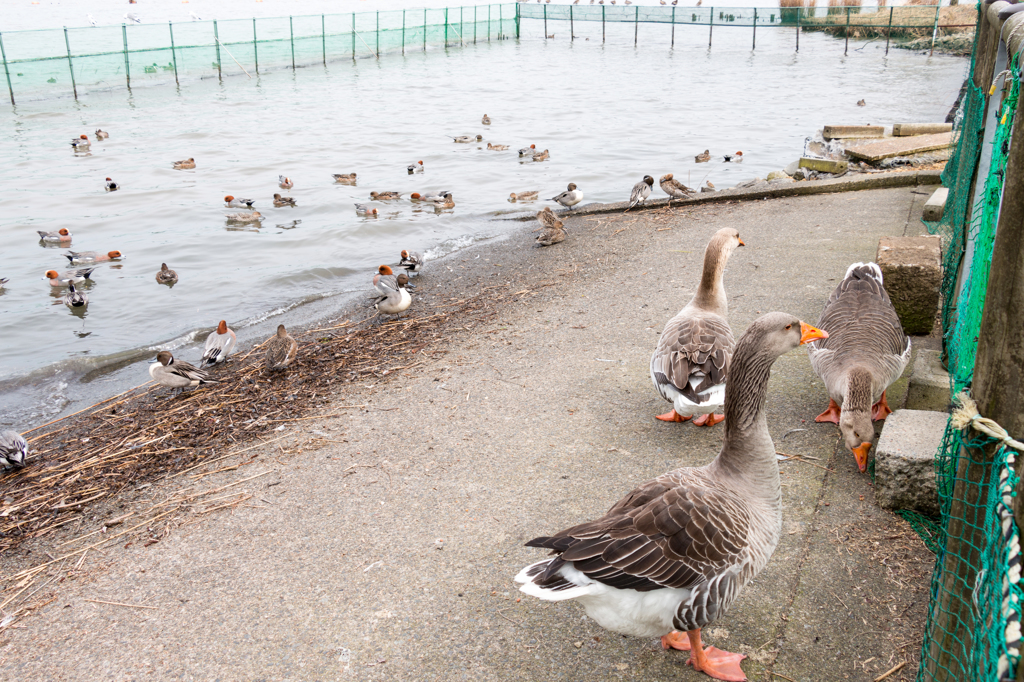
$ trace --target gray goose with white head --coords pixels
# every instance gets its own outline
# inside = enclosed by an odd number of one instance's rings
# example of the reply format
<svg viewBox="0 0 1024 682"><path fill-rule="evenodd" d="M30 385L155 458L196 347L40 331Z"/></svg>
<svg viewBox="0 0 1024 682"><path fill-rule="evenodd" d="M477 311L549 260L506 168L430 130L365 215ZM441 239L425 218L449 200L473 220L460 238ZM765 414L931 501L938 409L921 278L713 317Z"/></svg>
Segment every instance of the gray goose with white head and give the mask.
<svg viewBox="0 0 1024 682"><path fill-rule="evenodd" d="M725 440L719 455L707 466L675 470L644 483L621 499L600 519L529 541L527 546L551 549L556 556L525 567L515 578L523 592L547 601L579 600L590 617L609 630L635 636L662 636L663 646L692 650L690 662L699 670L722 680L746 680L738 663L744 656L701 646L700 629L723 616L744 587L766 566L779 540L782 525L780 476L774 446L769 434L764 411L771 366L783 353L826 334L785 313L768 313L753 323L736 345L725 401Z"/></svg>
<svg viewBox="0 0 1024 682"><path fill-rule="evenodd" d="M891 412L885 400L885 391L902 373L910 359L911 346L883 284L882 272L876 263L854 263L848 269L846 275L831 295L819 319L819 326L829 331L829 339L812 343L808 348L812 368L825 383L830 399L829 407L814 421L838 423L847 447L853 452L861 473L867 470L868 454L875 434L872 421L883 419Z"/></svg>

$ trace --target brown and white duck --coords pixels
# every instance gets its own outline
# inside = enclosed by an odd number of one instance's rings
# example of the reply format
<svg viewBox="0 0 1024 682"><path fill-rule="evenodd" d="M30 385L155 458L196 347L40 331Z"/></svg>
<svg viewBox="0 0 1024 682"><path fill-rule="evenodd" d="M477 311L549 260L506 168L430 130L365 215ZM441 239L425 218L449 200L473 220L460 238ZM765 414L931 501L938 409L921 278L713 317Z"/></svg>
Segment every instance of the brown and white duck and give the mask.
<svg viewBox="0 0 1024 682"><path fill-rule="evenodd" d="M700 426L713 426L724 418L720 412L724 405L727 377L735 341L727 320L728 308L724 285L724 272L726 264L733 251L744 244L735 228L722 228L713 235L706 248L701 281L692 299L664 328L650 363L651 378L660 395L674 405L671 411L656 417L661 421L682 422L701 414L693 423Z"/></svg>
<svg viewBox="0 0 1024 682"><path fill-rule="evenodd" d="M607 630L638 637L662 637L662 646L692 651L689 661L695 668L719 680L747 680L739 664L745 656L701 645L701 629L721 618L743 590L766 566L778 544L782 528L781 485L774 445L766 425L765 407L771 365L784 353L826 334L789 314L774 312L757 319L736 344L725 401L726 418L724 443L717 457L707 466L679 468L644 483L623 497L601 518L529 541L526 546L550 549L556 555L523 568L515 578L523 592L546 601L578 600L591 618Z"/></svg>
<svg viewBox="0 0 1024 682"><path fill-rule="evenodd" d="M175 161L172 165L174 169L181 170L190 170L196 168L196 164L193 157L183 160Z"/></svg>
<svg viewBox="0 0 1024 682"><path fill-rule="evenodd" d="M860 471L866 472L869 452L875 434L872 422L883 419L891 412L886 402L885 391L901 375L909 361L911 353L911 342L904 332L895 310L883 285L883 274L876 263L854 263L848 269L844 278L832 293L820 317L819 326L829 331L829 338L811 344L808 348L812 368L824 382L830 398L829 407L814 420L818 422L833 422L839 425L847 448L853 453Z"/></svg>
<svg viewBox="0 0 1024 682"><path fill-rule="evenodd" d="M552 211L550 207L546 207L537 213L536 217L542 226L533 231L542 233L534 240L541 246L549 246L564 241L566 234L563 223Z"/></svg>
<svg viewBox="0 0 1024 682"><path fill-rule="evenodd" d="M674 178L673 174L670 173L660 177L659 184L663 191L673 199L682 199L687 198L695 193L695 191Z"/></svg>
<svg viewBox="0 0 1024 682"><path fill-rule="evenodd" d="M707 148L704 152L695 156L695 162L700 163L709 162L711 158L710 153Z"/></svg>
<svg viewBox="0 0 1024 682"><path fill-rule="evenodd" d="M296 359L298 346L294 338L287 333L285 326L282 324L278 326L276 334L265 342L266 349L264 358L266 368L270 370L282 370L291 364Z"/></svg>

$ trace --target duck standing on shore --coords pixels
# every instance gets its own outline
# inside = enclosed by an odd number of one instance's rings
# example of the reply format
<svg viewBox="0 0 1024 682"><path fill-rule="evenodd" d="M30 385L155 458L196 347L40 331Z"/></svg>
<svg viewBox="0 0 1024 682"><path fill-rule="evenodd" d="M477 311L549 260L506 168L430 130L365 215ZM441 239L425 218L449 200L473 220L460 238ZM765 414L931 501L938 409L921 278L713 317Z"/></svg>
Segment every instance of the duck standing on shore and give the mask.
<svg viewBox="0 0 1024 682"><path fill-rule="evenodd" d="M168 267L166 263L162 263L161 268L156 275L156 281L159 283L171 286L178 282L178 276L176 272Z"/></svg>
<svg viewBox="0 0 1024 682"><path fill-rule="evenodd" d="M576 183L569 183L566 190L550 200L555 202L567 208L571 208L579 203L583 200L584 196L582 191L577 189Z"/></svg>
<svg viewBox="0 0 1024 682"><path fill-rule="evenodd" d="M266 341L266 349L264 358L266 368L273 371L284 369L294 361L297 355L297 341L287 333L285 326L282 324L278 326L276 334Z"/></svg>
<svg viewBox="0 0 1024 682"><path fill-rule="evenodd" d="M627 211L637 205L643 203L650 197L654 181L651 176L645 175L642 181L633 186Z"/></svg>
<svg viewBox="0 0 1024 682"><path fill-rule="evenodd" d="M207 374L185 361L175 360L169 351L160 351L155 362L150 365L149 372L152 378L157 384L177 389L194 388L207 383L219 383L208 378Z"/></svg>
<svg viewBox="0 0 1024 682"><path fill-rule="evenodd" d="M373 306L382 313L396 315L406 310L411 306L412 298L407 288L399 283L399 279L393 273L390 267L386 265L380 265L373 279L373 285L379 295Z"/></svg>
<svg viewBox="0 0 1024 682"><path fill-rule="evenodd" d="M215 330L209 334L206 340L200 367L203 368L224 362L232 351L236 343L236 335L227 325L226 320L221 320Z"/></svg>
<svg viewBox="0 0 1024 682"><path fill-rule="evenodd" d="M744 244L735 228L722 228L710 239L705 252L701 281L695 294L683 309L666 324L650 362L651 379L662 398L673 404L673 409L655 418L670 422L682 422L702 414L693 423L699 426L713 426L725 417L719 411L724 407L730 360L735 347L735 340L727 320L728 308L724 285L724 272L726 264L733 251Z"/></svg>
<svg viewBox="0 0 1024 682"><path fill-rule="evenodd" d="M399 266L404 267L407 272L413 272L417 273L421 272L427 259L422 252L413 252L406 250L401 250Z"/></svg>
<svg viewBox="0 0 1024 682"><path fill-rule="evenodd" d="M910 360L911 342L904 332L900 321L884 287L882 272L876 263L854 263L831 295L820 317L819 326L826 327L831 335L827 340L816 341L808 347L811 366L825 384L830 398L828 409L816 417L815 422L832 422L839 425L846 447L854 454L859 470L867 471L868 455L875 433L872 421L882 420L891 412L885 398L886 389L901 375Z"/></svg>
<svg viewBox="0 0 1024 682"><path fill-rule="evenodd" d="M28 452L28 446L26 441L22 435L12 430L6 430L0 433L0 465L5 470L24 467Z"/></svg>
<svg viewBox="0 0 1024 682"><path fill-rule="evenodd" d="M681 199L686 198L695 193L693 189L688 187L674 178L673 174L670 173L660 177L659 184L663 191L670 196L670 204L672 199Z"/></svg>
<svg viewBox="0 0 1024 682"><path fill-rule="evenodd" d="M578 600L591 618L607 630L638 637L662 637L662 646L691 651L689 662L697 670L719 680L747 680L739 664L745 656L703 646L700 630L724 616L743 589L765 568L779 542L782 526L781 484L775 448L766 423L765 409L771 365L784 353L827 334L786 313L773 312L756 319L739 341L731 365L732 376L725 397L726 421L724 443L716 458L708 466L679 468L644 483L623 497L601 518L526 542L526 546L549 549L556 555L523 568L514 579L522 592L546 601Z"/></svg>
<svg viewBox="0 0 1024 682"><path fill-rule="evenodd" d="M537 244L541 246L549 246L564 241L566 235L563 222L551 211L550 207L546 207L535 216L542 226L533 232L541 231L541 233L536 239Z"/></svg>

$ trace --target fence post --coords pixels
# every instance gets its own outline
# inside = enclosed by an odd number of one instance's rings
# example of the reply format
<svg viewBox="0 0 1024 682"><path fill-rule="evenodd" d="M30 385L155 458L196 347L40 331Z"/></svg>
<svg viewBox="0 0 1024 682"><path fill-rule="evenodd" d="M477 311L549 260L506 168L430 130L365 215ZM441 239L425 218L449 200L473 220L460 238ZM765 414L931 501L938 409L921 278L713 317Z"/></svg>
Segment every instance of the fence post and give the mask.
<svg viewBox="0 0 1024 682"><path fill-rule="evenodd" d="M292 60L293 72L295 69L294 43L293 17L289 16L290 35L291 49L291 56Z"/></svg>
<svg viewBox="0 0 1024 682"><path fill-rule="evenodd" d="M213 20L213 25L215 37L215 44L216 48L217 60L218 75L219 81L222 77L221 60L220 45L218 27L217 20Z"/></svg>
<svg viewBox="0 0 1024 682"><path fill-rule="evenodd" d="M356 58L355 44L356 38L356 17L354 11L352 14L352 58L354 62Z"/></svg>
<svg viewBox="0 0 1024 682"><path fill-rule="evenodd" d="M602 14L602 43L605 44L605 9L606 9L604 5L601 6Z"/></svg>
<svg viewBox="0 0 1024 682"><path fill-rule="evenodd" d="M6 77L12 106L15 106L15 100L13 94L13 90L10 78L8 65L2 39L2 33L0 33L0 57L2 57Z"/></svg>
<svg viewBox="0 0 1024 682"><path fill-rule="evenodd" d="M517 2L516 7L515 25L516 29L516 38L519 39L520 37L520 18L521 20L519 5ZM501 7L499 4L499 18L501 14Z"/></svg>
<svg viewBox="0 0 1024 682"><path fill-rule="evenodd" d="M547 22L546 9L546 5L545 5L541 8L543 9L544 31L545 38L546 40L548 35L547 30Z"/></svg>
<svg viewBox="0 0 1024 682"><path fill-rule="evenodd" d="M445 27L444 25L445 32L444 43L444 47L447 48L448 44L448 28L449 24L448 19L448 8L445 8L444 13L444 21Z"/></svg>
<svg viewBox="0 0 1024 682"><path fill-rule="evenodd" d="M711 48L712 42L713 33L714 15L714 9L713 6L710 10L709 36L709 49Z"/></svg>
<svg viewBox="0 0 1024 682"><path fill-rule="evenodd" d="M846 9L846 25L844 31L845 44L844 49L844 56L848 55L849 30L850 16L850 9L852 9L848 6L844 9Z"/></svg>
<svg viewBox="0 0 1024 682"><path fill-rule="evenodd" d="M376 57L379 59L380 50L379 45L380 30L379 21L379 16L380 12L377 10L376 17L376 44L375 42L376 48Z"/></svg>
<svg viewBox="0 0 1024 682"><path fill-rule="evenodd" d="M491 29L491 5L488 5L488 18L487 22L488 32L487 39L490 43ZM518 3L517 5L517 15L518 13Z"/></svg>
<svg viewBox="0 0 1024 682"><path fill-rule="evenodd" d="M477 14L478 6L474 5L474 36L473 40L474 46L477 42Z"/></svg>
<svg viewBox="0 0 1024 682"><path fill-rule="evenodd" d="M257 42L256 21L255 16L252 21L253 21L253 37L254 57L256 70L257 74L259 73L258 60L258 46Z"/></svg>
<svg viewBox="0 0 1024 682"><path fill-rule="evenodd" d="M573 6L569 4L570 16L570 37L571 43L574 39L574 31L573 10Z"/></svg>
<svg viewBox="0 0 1024 682"><path fill-rule="evenodd" d="M937 35L939 16L940 6L936 4L936 10L933 28L932 38L931 42L931 46L929 56L932 56Z"/></svg>
<svg viewBox="0 0 1024 682"><path fill-rule="evenodd" d="M635 8L635 25L634 46L636 47L638 44L638 24L639 4Z"/></svg>
<svg viewBox="0 0 1024 682"><path fill-rule="evenodd" d="M122 23L123 44L125 64L126 66L126 81L128 89L130 90L130 66L128 52L126 29L126 25Z"/></svg>
<svg viewBox="0 0 1024 682"><path fill-rule="evenodd" d="M499 12L498 39L501 40L503 35L502 30L502 21L503 23L502 8L499 3ZM518 14L519 10L517 5L517 10L516 37L519 38L519 33Z"/></svg>
<svg viewBox="0 0 1024 682"><path fill-rule="evenodd" d="M798 24L796 28L796 51L798 54L799 50L799 40L801 29L801 24L799 23L800 19L798 19Z"/></svg>
<svg viewBox="0 0 1024 682"><path fill-rule="evenodd" d="M168 21L171 47L172 54L172 58L174 69L176 85L180 85L178 77L178 73L177 68L175 47L173 33L173 25L171 21Z"/></svg>
<svg viewBox="0 0 1024 682"><path fill-rule="evenodd" d="M325 16L326 15L322 14L322 47L323 63L326 67L326 39L325 20Z"/></svg>
<svg viewBox="0 0 1024 682"><path fill-rule="evenodd" d="M425 52L426 48L427 36L427 9L424 9L423 34L423 51Z"/></svg>
<svg viewBox="0 0 1024 682"><path fill-rule="evenodd" d="M402 53L404 57L405 51L405 40L406 18L406 10L403 9L402 14Z"/></svg>
<svg viewBox="0 0 1024 682"><path fill-rule="evenodd" d="M756 38L757 16L757 10L758 9L754 8L753 27L753 37L752 50L756 49Z"/></svg>
<svg viewBox="0 0 1024 682"><path fill-rule="evenodd" d="M65 25L64 30L67 54L73 89L74 98L77 100L77 90L75 80L71 53L69 43L67 28Z"/></svg>
<svg viewBox="0 0 1024 682"><path fill-rule="evenodd" d="M671 36L671 47L674 48L674 37L675 19L675 15L676 7L672 5L672 14L671 19L672 23Z"/></svg>
<svg viewBox="0 0 1024 682"><path fill-rule="evenodd" d="M890 6L890 13L887 30L886 37L886 45L885 54L887 55L889 51L889 47L894 8Z"/></svg>

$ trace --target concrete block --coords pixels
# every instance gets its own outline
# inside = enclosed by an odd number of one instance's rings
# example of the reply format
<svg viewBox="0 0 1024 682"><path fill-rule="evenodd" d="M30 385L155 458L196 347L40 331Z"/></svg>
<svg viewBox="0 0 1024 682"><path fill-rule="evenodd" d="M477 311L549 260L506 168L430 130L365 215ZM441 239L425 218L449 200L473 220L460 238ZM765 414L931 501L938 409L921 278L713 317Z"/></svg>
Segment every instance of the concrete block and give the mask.
<svg viewBox="0 0 1024 682"><path fill-rule="evenodd" d="M905 332L911 335L929 334L933 329L942 280L941 255L941 237L932 235L915 237L881 237L875 261L882 271L885 288L895 308Z"/></svg>
<svg viewBox="0 0 1024 682"><path fill-rule="evenodd" d="M951 132L896 138L888 138L881 141L849 148L846 150L847 156L871 162L876 162L889 157L904 156L940 149L945 149L951 145Z"/></svg>
<svg viewBox="0 0 1024 682"><path fill-rule="evenodd" d="M795 160L789 164L784 168L784 172L788 175L793 176L799 167L799 160Z"/></svg>
<svg viewBox="0 0 1024 682"><path fill-rule="evenodd" d="M940 221L944 212L944 207L948 197L949 188L941 187L934 192L924 205L923 214L923 219L929 221Z"/></svg>
<svg viewBox="0 0 1024 682"><path fill-rule="evenodd" d="M893 127L893 136L909 136L931 134L950 132L952 129L952 123L896 123Z"/></svg>
<svg viewBox="0 0 1024 682"><path fill-rule="evenodd" d="M807 157L801 157L799 161L799 167L808 169L820 172L837 174L845 172L848 168L848 162L845 160L820 159Z"/></svg>
<svg viewBox="0 0 1024 682"><path fill-rule="evenodd" d="M830 126L826 125L823 130L822 136L825 140L842 139L869 138L881 138L884 134L884 126L842 126L842 125Z"/></svg>
<svg viewBox="0 0 1024 682"><path fill-rule="evenodd" d="M923 410L944 412L948 410L951 403L949 374L941 364L941 352L932 350L920 350L916 352L908 390L906 405L907 409L916 410Z"/></svg>
<svg viewBox="0 0 1024 682"><path fill-rule="evenodd" d="M929 516L937 516L939 511L934 472L934 459L942 443L948 416L941 412L901 409L888 416L876 447L875 458L875 485L876 500L881 507L888 509L910 509Z"/></svg>

